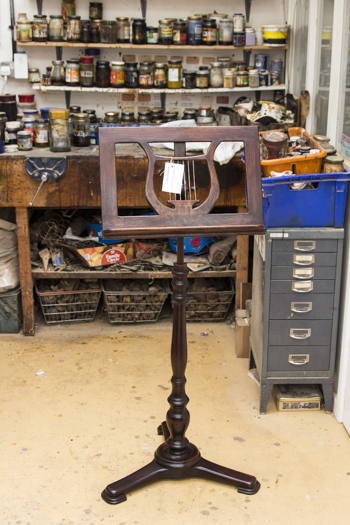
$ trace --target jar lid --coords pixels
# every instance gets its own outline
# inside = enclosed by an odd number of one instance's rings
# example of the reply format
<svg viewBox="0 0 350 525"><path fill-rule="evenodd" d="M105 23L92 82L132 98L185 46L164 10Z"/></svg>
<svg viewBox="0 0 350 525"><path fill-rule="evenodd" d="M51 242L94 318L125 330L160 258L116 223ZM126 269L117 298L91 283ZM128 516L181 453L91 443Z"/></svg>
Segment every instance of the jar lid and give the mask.
<svg viewBox="0 0 350 525"><path fill-rule="evenodd" d="M61 60L53 60L52 63L54 65L63 65L63 62L65 61Z"/></svg>
<svg viewBox="0 0 350 525"><path fill-rule="evenodd" d="M28 70L30 73L39 72L39 69L37 68L31 68Z"/></svg>
<svg viewBox="0 0 350 525"><path fill-rule="evenodd" d="M184 76L196 76L197 72L196 74L196 71L193 71L183 70L183 72L182 72Z"/></svg>
<svg viewBox="0 0 350 525"><path fill-rule="evenodd" d="M77 113L81 112L81 106L76 105L72 105L69 107L69 111L72 112L77 112Z"/></svg>
<svg viewBox="0 0 350 525"><path fill-rule="evenodd" d="M250 71L249 69L249 73L250 75L254 75L258 74L258 70L256 69L251 69Z"/></svg>
<svg viewBox="0 0 350 525"><path fill-rule="evenodd" d="M236 75L243 76L247 75L247 71L237 71L236 73L238 74Z"/></svg>
<svg viewBox="0 0 350 525"><path fill-rule="evenodd" d="M73 118L82 119L87 119L89 118L88 114L82 113L74 113L73 116Z"/></svg>
<svg viewBox="0 0 350 525"><path fill-rule="evenodd" d="M116 20L121 21L129 21L129 18L127 17L117 17Z"/></svg>
<svg viewBox="0 0 350 525"><path fill-rule="evenodd" d="M50 119L68 119L69 115L69 109L52 109L49 111Z"/></svg>
<svg viewBox="0 0 350 525"><path fill-rule="evenodd" d="M81 56L80 60L82 64L93 64L93 62L94 58L91 56Z"/></svg>
<svg viewBox="0 0 350 525"><path fill-rule="evenodd" d="M121 61L114 61L109 64L112 66L124 66L125 64L125 62Z"/></svg>
<svg viewBox="0 0 350 525"><path fill-rule="evenodd" d="M211 67L223 67L223 66L222 62L213 62L212 64L211 62Z"/></svg>
<svg viewBox="0 0 350 525"><path fill-rule="evenodd" d="M166 24L170 25L171 23L171 19L162 19L158 21L160 25L161 24Z"/></svg>
<svg viewBox="0 0 350 525"><path fill-rule="evenodd" d="M13 153L18 151L18 145L12 144L14 145L5 145L4 148L4 152L7 153Z"/></svg>
<svg viewBox="0 0 350 525"><path fill-rule="evenodd" d="M20 130L22 131L18 131L17 136L26 137L32 136L32 132L29 130Z"/></svg>
<svg viewBox="0 0 350 525"><path fill-rule="evenodd" d="M73 63L78 64L80 63L80 59L74 58L70 59L67 59L67 63Z"/></svg>
<svg viewBox="0 0 350 525"><path fill-rule="evenodd" d="M1 94L0 97L0 101L7 102L12 101L16 101L16 95L14 94Z"/></svg>
<svg viewBox="0 0 350 525"><path fill-rule="evenodd" d="M106 111L105 116L115 117L113 116L118 116L119 114L119 112L117 111L115 112L107 112Z"/></svg>
<svg viewBox="0 0 350 525"><path fill-rule="evenodd" d="M298 151L292 151L290 154L290 156L301 156L302 154Z"/></svg>
<svg viewBox="0 0 350 525"><path fill-rule="evenodd" d="M37 118L35 121L38 123L43 123L47 122L47 119L41 118Z"/></svg>
<svg viewBox="0 0 350 525"><path fill-rule="evenodd" d="M101 23L102 25L106 25L110 24L112 25L116 25L117 22L113 20L111 21L106 20L102 20Z"/></svg>
<svg viewBox="0 0 350 525"><path fill-rule="evenodd" d="M193 15L195 16L189 16L188 15L187 20L202 20L203 17L198 15Z"/></svg>
<svg viewBox="0 0 350 525"><path fill-rule="evenodd" d="M21 21L19 19L16 23L19 25L25 25L34 23L31 21L25 20Z"/></svg>
<svg viewBox="0 0 350 525"><path fill-rule="evenodd" d="M91 20L89 19L84 19L80 22L82 22L82 24L87 25L91 24Z"/></svg>
<svg viewBox="0 0 350 525"><path fill-rule="evenodd" d="M134 111L129 111L125 110L125 111L123 110L121 114L123 116L134 116Z"/></svg>
<svg viewBox="0 0 350 525"><path fill-rule="evenodd" d="M68 15L67 18L69 19L73 19L80 20L81 18L81 16L73 15Z"/></svg>
<svg viewBox="0 0 350 525"><path fill-rule="evenodd" d="M63 19L63 16L61 15L50 15L50 18L57 19Z"/></svg>
<svg viewBox="0 0 350 525"><path fill-rule="evenodd" d="M151 110L147 108L138 108L138 115L149 115L151 114Z"/></svg>
<svg viewBox="0 0 350 525"><path fill-rule="evenodd" d="M102 19L96 18L91 18L91 23L100 24L102 21Z"/></svg>
<svg viewBox="0 0 350 525"><path fill-rule="evenodd" d="M209 74L209 70L200 70L196 72L196 75L199 76L207 76Z"/></svg>
<svg viewBox="0 0 350 525"><path fill-rule="evenodd" d="M330 142L330 138L322 135L315 135L313 136L316 141L325 142Z"/></svg>
<svg viewBox="0 0 350 525"><path fill-rule="evenodd" d="M42 15L36 14L38 15L34 15L33 18L45 19L45 20L47 19L47 15Z"/></svg>
<svg viewBox="0 0 350 525"><path fill-rule="evenodd" d="M228 69L227 71L226 69L225 76L225 77L228 76L234 76L235 74L235 72L230 69Z"/></svg>
<svg viewBox="0 0 350 525"><path fill-rule="evenodd" d="M21 127L21 122L17 121L9 121L7 122L6 123L6 128L9 129L15 129L19 127Z"/></svg>
<svg viewBox="0 0 350 525"><path fill-rule="evenodd" d="M287 135L286 137L285 133L277 131L270 131L263 133L263 139L270 142L275 143L284 142L286 139L287 141Z"/></svg>
<svg viewBox="0 0 350 525"><path fill-rule="evenodd" d="M141 64L139 65L148 66L153 65L154 63L154 61L144 61L139 63Z"/></svg>
<svg viewBox="0 0 350 525"><path fill-rule="evenodd" d="M92 7L98 7L103 5L102 2L91 2L88 4Z"/></svg>
<svg viewBox="0 0 350 525"><path fill-rule="evenodd" d="M332 156L328 156L325 158L325 162L328 162L332 164L341 164L345 161L344 160L342 157L335 155L330 155Z"/></svg>
<svg viewBox="0 0 350 525"><path fill-rule="evenodd" d="M198 109L212 110L210 109L212 109L211 106L199 106Z"/></svg>
<svg viewBox="0 0 350 525"><path fill-rule="evenodd" d="M218 57L217 60L219 62L231 62L231 59L228 57Z"/></svg>
<svg viewBox="0 0 350 525"><path fill-rule="evenodd" d="M251 27L246 27L245 31L250 33L254 33L256 31Z"/></svg>
<svg viewBox="0 0 350 525"><path fill-rule="evenodd" d="M35 118L34 116L32 117L23 117L22 120L23 123L30 123L35 122Z"/></svg>
<svg viewBox="0 0 350 525"><path fill-rule="evenodd" d="M167 64L163 63L156 63L155 66L157 68L166 68L167 66Z"/></svg>
<svg viewBox="0 0 350 525"><path fill-rule="evenodd" d="M159 107L155 107L151 109L151 112L155 114L163 114L164 112L163 108Z"/></svg>
<svg viewBox="0 0 350 525"><path fill-rule="evenodd" d="M132 67L137 66L138 62L125 62L126 67Z"/></svg>
<svg viewBox="0 0 350 525"><path fill-rule="evenodd" d="M182 59L169 59L168 62L168 64L182 64Z"/></svg>
<svg viewBox="0 0 350 525"><path fill-rule="evenodd" d="M184 114L185 112L188 113L196 113L197 111L196 109L192 108L185 108L184 110Z"/></svg>
<svg viewBox="0 0 350 525"><path fill-rule="evenodd" d="M85 109L87 110L83 110L83 113L94 115L96 114L96 110L92 109Z"/></svg>

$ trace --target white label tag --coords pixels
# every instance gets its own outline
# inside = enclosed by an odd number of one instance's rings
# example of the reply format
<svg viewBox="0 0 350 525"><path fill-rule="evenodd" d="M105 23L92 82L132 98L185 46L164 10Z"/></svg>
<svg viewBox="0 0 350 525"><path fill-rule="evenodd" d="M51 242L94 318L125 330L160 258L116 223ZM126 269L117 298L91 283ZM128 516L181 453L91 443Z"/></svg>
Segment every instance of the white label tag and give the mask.
<svg viewBox="0 0 350 525"><path fill-rule="evenodd" d="M164 175L163 180L162 191L177 194L181 194L182 185L184 172L184 164L174 164L166 161L164 168Z"/></svg>

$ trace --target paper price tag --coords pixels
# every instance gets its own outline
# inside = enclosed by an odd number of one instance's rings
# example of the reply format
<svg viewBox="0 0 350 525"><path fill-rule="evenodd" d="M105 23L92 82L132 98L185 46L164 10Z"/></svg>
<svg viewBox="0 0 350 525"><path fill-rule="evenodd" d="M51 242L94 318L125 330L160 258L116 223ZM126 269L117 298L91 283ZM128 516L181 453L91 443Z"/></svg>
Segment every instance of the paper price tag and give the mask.
<svg viewBox="0 0 350 525"><path fill-rule="evenodd" d="M164 168L164 172L162 190L164 192L172 193L177 194L181 194L182 185L184 173L184 164L177 164L166 162Z"/></svg>

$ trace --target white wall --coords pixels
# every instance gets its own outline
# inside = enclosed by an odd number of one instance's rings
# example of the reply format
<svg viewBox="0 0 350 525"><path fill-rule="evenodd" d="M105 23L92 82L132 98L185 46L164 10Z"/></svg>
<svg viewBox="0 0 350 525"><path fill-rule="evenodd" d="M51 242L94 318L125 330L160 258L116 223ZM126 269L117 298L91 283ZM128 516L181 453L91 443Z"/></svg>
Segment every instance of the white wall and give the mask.
<svg viewBox="0 0 350 525"><path fill-rule="evenodd" d="M220 0L214 3L209 0L195 0L189 5L183 0L172 2L163 2L159 0L150 0L147 6L147 25L158 25L158 19L162 17L186 17L195 13L212 12L214 7L217 12L226 13L231 16L236 12L245 12L243 0L237 0L234 4L228 0ZM105 111L120 110L122 106L134 106L138 104L137 95L134 101L123 101L122 95L110 94L82 93L72 93L71 104L80 104L83 109L92 108L97 109L97 116L102 117ZM283 23L285 19L283 0L270 0L268 3L262 0L254 0L251 4L250 26L259 27L263 24L274 23ZM232 106L235 100L244 93L230 94L224 102L215 95L167 95L167 109L174 107L197 107L201 104ZM103 0L104 19L114 19L118 16L141 17L140 0L121 0L117 2L113 0ZM0 61L12 60L11 42L11 32L8 28L10 20L9 0L1 0L0 23L1 38L0 47ZM181 56L195 56L192 50L177 51L171 54L162 52L148 54L144 48L139 55L132 50L123 51L110 49L101 49L101 59L112 60L120 60L126 54L136 55L136 60L140 60L147 53L153 60L158 54L167 58L174 55ZM26 49L29 63L29 67L38 67L41 73L45 72L45 68L56 58L55 48L42 49L31 47ZM64 94L58 93L42 94L36 90L35 99L38 107L65 107ZM37 13L36 0L15 0L15 19L20 11L27 13L27 18L32 19L33 15ZM219 56L227 56L232 57L232 51L212 51L208 48L201 51L198 65L187 65L185 59L182 66L187 69L197 69L202 63L203 57L209 57L213 60ZM31 85L25 80L17 80L10 78L3 92L24 93L31 91ZM47 15L54 14L60 14L61 0L43 0L43 13ZM77 12L83 19L88 17L88 0L76 0ZM63 59L82 56L83 50L78 48L63 48ZM142 106L148 105L153 106L160 105L160 95L147 95L151 98L148 103L143 101L139 102ZM277 49L267 53L273 58L284 58L284 52ZM243 51L235 50L234 55L235 60L243 60ZM251 65L254 60L254 52L251 57ZM2 91L2 79L0 79L0 91ZM272 96L272 90L268 95Z"/></svg>

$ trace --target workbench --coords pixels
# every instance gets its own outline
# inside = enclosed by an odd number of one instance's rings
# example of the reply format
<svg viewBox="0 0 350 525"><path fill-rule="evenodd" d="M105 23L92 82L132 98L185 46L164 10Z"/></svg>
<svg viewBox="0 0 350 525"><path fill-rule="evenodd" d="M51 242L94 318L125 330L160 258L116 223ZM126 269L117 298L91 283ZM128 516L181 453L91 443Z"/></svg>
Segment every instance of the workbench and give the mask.
<svg viewBox="0 0 350 525"><path fill-rule="evenodd" d="M30 251L29 221L34 209L66 209L70 208L97 209L101 208L100 189L99 156L98 147L80 148L73 147L70 153L53 153L47 148L39 149L35 148L31 151L0 155L0 208L15 208L17 228L23 315L23 334L28 335L35 335L33 284L34 279L56 279L79 277L111 278L115 275L110 272L87 269L78 273L46 271L31 266ZM128 145L116 145L116 165L119 207L129 209L143 209L149 207L144 192L147 170L147 157L140 147ZM221 190L216 207L223 211L245 211L245 167L238 154L228 164L220 166L215 162ZM62 177L55 181L44 183L31 207L30 204L39 186L39 182L28 175L25 168L25 159L40 158L66 158L66 169ZM224 276L236 278L236 304L240 306L240 283L248 282L248 236L238 236L237 271L189 273L189 277L220 277ZM201 198L208 194L209 177L204 162L197 174L197 197ZM116 273L115 278L171 278L171 272L161 272L122 274ZM161 183L159 176L159 188Z"/></svg>

